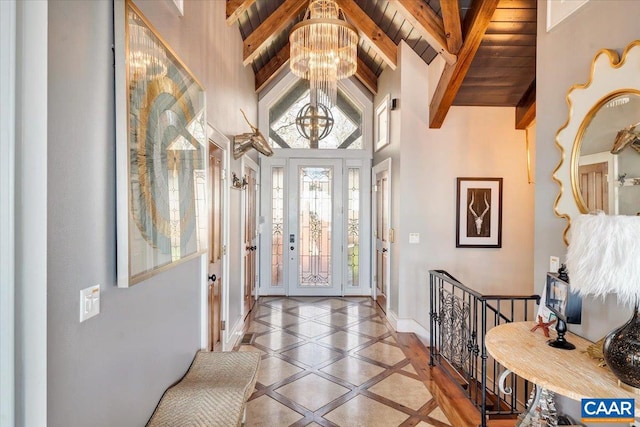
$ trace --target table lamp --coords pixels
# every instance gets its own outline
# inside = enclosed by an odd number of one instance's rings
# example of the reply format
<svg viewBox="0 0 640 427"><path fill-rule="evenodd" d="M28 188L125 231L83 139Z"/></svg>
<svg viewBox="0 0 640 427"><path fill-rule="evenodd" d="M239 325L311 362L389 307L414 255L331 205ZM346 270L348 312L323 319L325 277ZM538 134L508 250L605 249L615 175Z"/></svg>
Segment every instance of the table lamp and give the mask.
<svg viewBox="0 0 640 427"><path fill-rule="evenodd" d="M633 315L627 323L609 333L604 340L603 352L607 365L618 379L621 387L635 391L640 390L640 316L638 312L638 298L640 294L640 216L606 215L601 213L594 215L580 215L572 223L566 264L571 278L571 287L583 295L591 295L603 297L607 294L616 293L619 304L634 306Z"/></svg>

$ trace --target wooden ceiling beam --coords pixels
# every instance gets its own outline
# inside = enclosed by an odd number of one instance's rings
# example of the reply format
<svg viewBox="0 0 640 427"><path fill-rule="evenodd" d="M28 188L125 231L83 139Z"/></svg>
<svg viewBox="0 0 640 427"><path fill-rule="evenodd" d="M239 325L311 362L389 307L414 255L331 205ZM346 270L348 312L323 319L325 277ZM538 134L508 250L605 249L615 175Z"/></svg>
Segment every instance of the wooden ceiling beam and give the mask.
<svg viewBox="0 0 640 427"><path fill-rule="evenodd" d="M430 104L430 128L440 128L460 88L469 69L492 17L500 0L475 0L471 9L467 12L468 26L468 33L460 50L455 64L446 64Z"/></svg>
<svg viewBox="0 0 640 427"><path fill-rule="evenodd" d="M518 103L515 110L515 128L521 130L527 129L536 118L536 85L534 80Z"/></svg>
<svg viewBox="0 0 640 427"><path fill-rule="evenodd" d="M443 21L431 8L427 3L422 0L389 0L389 3L409 21L412 25L437 53L443 56L448 65L455 63L457 59L455 55L449 52Z"/></svg>
<svg viewBox="0 0 640 427"><path fill-rule="evenodd" d="M255 91L260 92L280 71L283 68L288 64L290 56L290 45L288 42L272 59L255 74Z"/></svg>
<svg viewBox="0 0 640 427"><path fill-rule="evenodd" d="M366 88L374 94L377 94L377 77L375 73L358 57L357 64L357 68L355 76Z"/></svg>
<svg viewBox="0 0 640 427"><path fill-rule="evenodd" d="M365 39L372 48L392 70L397 69L397 46L377 24L352 0L340 0L339 4L345 14L347 19L357 30L361 38Z"/></svg>
<svg viewBox="0 0 640 427"><path fill-rule="evenodd" d="M448 51L454 54L458 54L463 42L461 21L460 14L460 10L458 0L441 0L440 5L441 5L444 30L447 43Z"/></svg>
<svg viewBox="0 0 640 427"><path fill-rule="evenodd" d="M255 58L279 33L285 29L290 22L306 8L308 0L285 0L285 2L281 5L266 19L244 40L243 55L243 63L245 66L251 63Z"/></svg>
<svg viewBox="0 0 640 427"><path fill-rule="evenodd" d="M226 0L226 18L227 25L231 26L239 19L240 15L246 11L256 0Z"/></svg>

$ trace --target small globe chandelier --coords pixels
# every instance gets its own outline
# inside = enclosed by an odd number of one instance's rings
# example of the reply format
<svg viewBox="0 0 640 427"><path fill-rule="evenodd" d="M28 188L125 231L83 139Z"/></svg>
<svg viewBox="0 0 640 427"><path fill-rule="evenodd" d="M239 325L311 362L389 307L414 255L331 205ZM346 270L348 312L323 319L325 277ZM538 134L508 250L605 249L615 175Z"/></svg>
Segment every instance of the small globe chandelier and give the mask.
<svg viewBox="0 0 640 427"><path fill-rule="evenodd" d="M315 106L322 104L329 107L335 106L337 90L337 81L349 77L355 73L357 66L357 55L358 35L355 27L348 23L345 18L344 13L334 0L311 0L302 21L292 28L289 39L290 43L290 68L294 75L310 81L311 104Z"/></svg>
<svg viewBox="0 0 640 427"><path fill-rule="evenodd" d="M332 130L334 121L331 111L324 104L318 104L316 108L310 102L300 109L295 120L297 130L301 136L310 141L310 148L314 149L318 149L318 142L328 136Z"/></svg>

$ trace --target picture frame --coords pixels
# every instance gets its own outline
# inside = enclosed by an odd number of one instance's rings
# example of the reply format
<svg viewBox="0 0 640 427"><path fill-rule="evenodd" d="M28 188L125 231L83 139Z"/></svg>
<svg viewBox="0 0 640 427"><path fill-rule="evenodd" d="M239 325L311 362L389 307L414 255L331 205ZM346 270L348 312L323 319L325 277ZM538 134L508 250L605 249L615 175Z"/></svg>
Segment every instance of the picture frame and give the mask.
<svg viewBox="0 0 640 427"><path fill-rule="evenodd" d="M586 4L590 0L547 0L547 20L546 31L548 32L580 8Z"/></svg>
<svg viewBox="0 0 640 427"><path fill-rule="evenodd" d="M478 178L463 177L457 178L456 207L456 248L501 248L502 242L502 192L503 178Z"/></svg>
<svg viewBox="0 0 640 427"><path fill-rule="evenodd" d="M116 184L117 226L117 287L129 287L181 263L202 255L207 249L207 204L206 185L208 160L207 124L205 114L205 92L203 86L131 0L114 0L116 103Z"/></svg>
<svg viewBox="0 0 640 427"><path fill-rule="evenodd" d="M172 6L176 12L180 17L184 16L184 0L167 0Z"/></svg>
<svg viewBox="0 0 640 427"><path fill-rule="evenodd" d="M379 150L390 143L390 121L389 112L390 96L388 93L376 107L374 121L374 147L375 151Z"/></svg>

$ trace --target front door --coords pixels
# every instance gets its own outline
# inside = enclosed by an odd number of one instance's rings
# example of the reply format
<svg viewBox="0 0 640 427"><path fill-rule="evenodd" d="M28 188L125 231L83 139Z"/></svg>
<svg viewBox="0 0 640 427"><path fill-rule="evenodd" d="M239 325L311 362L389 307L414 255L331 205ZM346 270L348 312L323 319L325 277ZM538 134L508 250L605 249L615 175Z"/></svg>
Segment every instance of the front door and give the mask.
<svg viewBox="0 0 640 427"><path fill-rule="evenodd" d="M342 258L343 234L342 161L334 159L291 159L289 171L289 221L288 234L285 238L288 255L288 295L342 295Z"/></svg>

